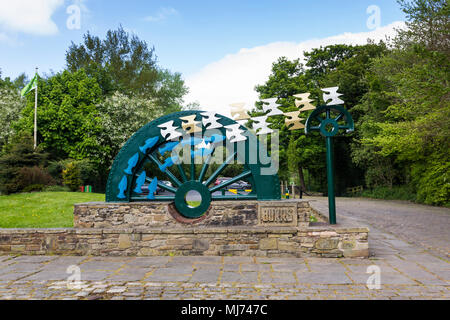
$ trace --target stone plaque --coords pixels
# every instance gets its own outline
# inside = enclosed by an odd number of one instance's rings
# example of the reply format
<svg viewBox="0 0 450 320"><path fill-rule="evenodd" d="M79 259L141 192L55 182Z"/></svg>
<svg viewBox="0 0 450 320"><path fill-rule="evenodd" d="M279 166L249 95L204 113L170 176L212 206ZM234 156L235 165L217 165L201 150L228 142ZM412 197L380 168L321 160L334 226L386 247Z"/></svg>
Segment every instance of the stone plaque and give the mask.
<svg viewBox="0 0 450 320"><path fill-rule="evenodd" d="M270 202L265 203L258 203L258 225L263 226L292 226L296 227L298 225L297 212L297 203Z"/></svg>

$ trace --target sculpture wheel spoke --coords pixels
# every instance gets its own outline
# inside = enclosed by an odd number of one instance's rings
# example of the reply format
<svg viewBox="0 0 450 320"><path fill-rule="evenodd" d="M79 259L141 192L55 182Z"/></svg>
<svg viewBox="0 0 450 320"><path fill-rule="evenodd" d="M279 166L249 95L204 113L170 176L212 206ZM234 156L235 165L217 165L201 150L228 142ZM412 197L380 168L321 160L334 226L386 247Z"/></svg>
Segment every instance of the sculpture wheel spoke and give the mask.
<svg viewBox="0 0 450 320"><path fill-rule="evenodd" d="M172 174L168 168L166 168L164 173L166 174L173 183L179 187L183 184ZM162 165L161 163L153 153L149 154L146 156L152 161L160 168Z"/></svg>
<svg viewBox="0 0 450 320"><path fill-rule="evenodd" d="M214 179L218 177L223 170L227 167L230 162L234 160L234 159L237 154L237 152L235 152L230 156L229 156L221 166L207 179L207 181L203 183L205 186L209 186L214 180Z"/></svg>
<svg viewBox="0 0 450 320"><path fill-rule="evenodd" d="M209 189L211 193L212 193L230 185L234 183L251 175L251 171L249 170L238 175L233 178L222 183Z"/></svg>
<svg viewBox="0 0 450 320"><path fill-rule="evenodd" d="M188 180L187 176L186 175L183 167L181 163L178 163L177 166L178 169L183 182L187 182Z"/></svg>
<svg viewBox="0 0 450 320"><path fill-rule="evenodd" d="M345 115L342 113L341 113L334 119L336 122L339 121L341 119L343 119L341 118Z"/></svg>
<svg viewBox="0 0 450 320"><path fill-rule="evenodd" d="M195 158L194 154L195 150L195 146L192 144L191 144L190 161L191 161L190 166L190 180L193 181L195 180Z"/></svg>

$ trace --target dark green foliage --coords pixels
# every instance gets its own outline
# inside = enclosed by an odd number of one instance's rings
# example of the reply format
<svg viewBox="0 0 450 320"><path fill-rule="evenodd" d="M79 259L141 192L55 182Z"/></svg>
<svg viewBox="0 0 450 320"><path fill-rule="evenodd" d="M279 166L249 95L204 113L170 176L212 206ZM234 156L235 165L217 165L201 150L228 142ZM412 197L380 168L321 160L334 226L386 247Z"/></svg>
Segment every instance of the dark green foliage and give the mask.
<svg viewBox="0 0 450 320"><path fill-rule="evenodd" d="M101 98L101 91L95 79L88 77L83 70L73 73L66 71L56 74L47 80L39 79L38 112L38 143L42 149L51 154L53 158L62 159L69 157L77 159L94 158L101 153L105 147L99 143L96 137L102 130L96 106ZM34 95L27 95L28 103L22 113L22 117L15 125L18 131L32 133L34 120Z"/></svg>
<svg viewBox="0 0 450 320"><path fill-rule="evenodd" d="M44 190L45 186L42 184L32 184L34 185L29 185L22 190L23 193L36 192L40 192Z"/></svg>
<svg viewBox="0 0 450 320"><path fill-rule="evenodd" d="M117 30L109 30L104 40L87 32L84 36L84 42L78 45L73 42L66 53L66 59L68 70L72 72L84 69L89 76L95 78L99 84L104 95L110 95L117 91L132 97L137 96L156 100L158 106L165 110L165 114L180 111L183 101L183 97L188 91L179 73L172 73L168 70L158 67L156 63L155 48L149 48L146 42L140 39L135 35L131 35L124 30L121 25Z"/></svg>
<svg viewBox="0 0 450 320"><path fill-rule="evenodd" d="M15 137L11 143L5 147L0 158L0 192L4 194L19 192L29 184L51 184L53 179L41 168L46 162L47 155L38 150L34 151L33 144L33 140L31 136L24 134Z"/></svg>
<svg viewBox="0 0 450 320"><path fill-rule="evenodd" d="M371 198L380 199L393 200L397 200L416 201L416 195L414 189L409 186L397 186L391 187L382 186L369 190L363 191L362 196Z"/></svg>

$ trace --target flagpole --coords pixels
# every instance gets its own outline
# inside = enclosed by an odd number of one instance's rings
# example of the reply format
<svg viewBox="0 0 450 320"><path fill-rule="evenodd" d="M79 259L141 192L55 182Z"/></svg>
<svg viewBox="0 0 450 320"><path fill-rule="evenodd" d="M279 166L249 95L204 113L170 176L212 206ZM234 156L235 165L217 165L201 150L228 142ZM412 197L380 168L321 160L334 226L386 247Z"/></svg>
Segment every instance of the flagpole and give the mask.
<svg viewBox="0 0 450 320"><path fill-rule="evenodd" d="M35 105L34 122L34 149L38 148L37 147L37 107L38 89L38 82L36 78L35 98ZM38 68L37 66L36 69L36 75L37 77Z"/></svg>

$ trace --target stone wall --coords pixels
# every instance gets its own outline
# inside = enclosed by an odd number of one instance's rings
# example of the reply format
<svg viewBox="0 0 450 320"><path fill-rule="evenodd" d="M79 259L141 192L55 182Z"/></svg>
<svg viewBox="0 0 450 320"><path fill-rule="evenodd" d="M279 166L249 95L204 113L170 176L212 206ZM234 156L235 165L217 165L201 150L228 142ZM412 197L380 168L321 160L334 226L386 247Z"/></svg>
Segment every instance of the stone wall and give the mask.
<svg viewBox="0 0 450 320"><path fill-rule="evenodd" d="M202 226L209 227L252 226L257 226L263 223L258 219L259 207L288 208L297 213L296 222L294 226L305 227L309 225L312 214L319 218L319 214L312 209L307 201L297 200L287 201L214 201L208 211L202 218L195 220L187 220L178 215L172 204L167 202L146 202L124 203L108 203L102 202L94 203L76 204L74 210L74 228L98 228L102 229L115 228L167 227L180 228L186 228Z"/></svg>
<svg viewBox="0 0 450 320"><path fill-rule="evenodd" d="M286 256L294 257L307 256L334 257L368 257L368 229L345 225L332 226L327 224L327 219L319 212L313 210L307 201L293 200L289 201L265 201L213 202L207 214L201 218L193 221L180 217L171 204L162 202L142 203L92 203L75 205L74 216L74 229L0 229L0 254L15 254L48 255L54 254L71 255L126 256L189 255L210 255L265 256L269 257ZM318 223L310 223L312 215Z"/></svg>
<svg viewBox="0 0 450 320"><path fill-rule="evenodd" d="M50 255L54 254L71 255L128 256L188 255L223 255L282 257L319 256L324 257L368 257L368 228L331 228L327 226L317 226L301 229L294 227L245 227L219 228L209 227L181 229L153 228L145 230L133 229L0 229L0 254Z"/></svg>

